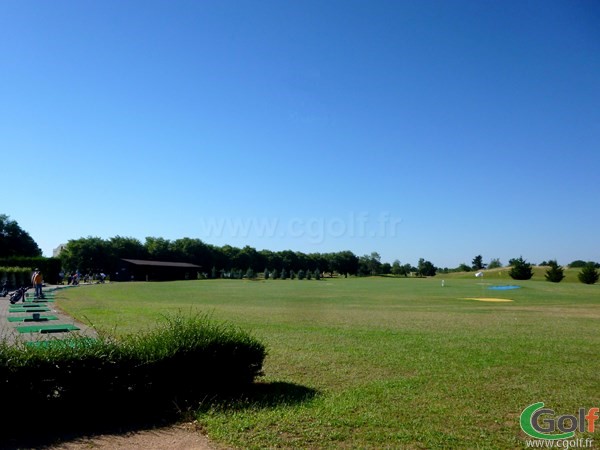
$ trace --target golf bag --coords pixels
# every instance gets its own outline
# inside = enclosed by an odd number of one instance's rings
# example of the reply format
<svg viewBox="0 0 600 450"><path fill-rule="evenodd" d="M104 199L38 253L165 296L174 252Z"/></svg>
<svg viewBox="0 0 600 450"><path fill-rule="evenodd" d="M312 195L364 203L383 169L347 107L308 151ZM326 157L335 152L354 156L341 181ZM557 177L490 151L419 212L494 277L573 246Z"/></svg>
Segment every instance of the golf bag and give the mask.
<svg viewBox="0 0 600 450"><path fill-rule="evenodd" d="M29 288L22 287L11 293L10 294L10 304L14 304L22 300L24 301L26 292Z"/></svg>

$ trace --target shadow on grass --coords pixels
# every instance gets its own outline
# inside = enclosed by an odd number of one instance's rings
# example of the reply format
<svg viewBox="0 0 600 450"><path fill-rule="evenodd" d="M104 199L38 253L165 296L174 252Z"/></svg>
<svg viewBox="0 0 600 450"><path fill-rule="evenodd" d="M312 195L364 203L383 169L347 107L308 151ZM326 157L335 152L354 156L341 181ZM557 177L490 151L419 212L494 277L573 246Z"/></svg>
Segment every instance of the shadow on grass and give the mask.
<svg viewBox="0 0 600 450"><path fill-rule="evenodd" d="M83 398L76 404L7 405L3 405L0 411L0 449L46 448L59 444L79 439L110 434L122 435L133 432L166 427L182 422L194 420L197 414L214 409L223 411L230 410L273 408L285 405L294 405L310 401L319 394L315 389L287 382L256 382L241 388L216 392L196 393L193 398L169 399L145 398L129 399L125 401L118 399Z"/></svg>

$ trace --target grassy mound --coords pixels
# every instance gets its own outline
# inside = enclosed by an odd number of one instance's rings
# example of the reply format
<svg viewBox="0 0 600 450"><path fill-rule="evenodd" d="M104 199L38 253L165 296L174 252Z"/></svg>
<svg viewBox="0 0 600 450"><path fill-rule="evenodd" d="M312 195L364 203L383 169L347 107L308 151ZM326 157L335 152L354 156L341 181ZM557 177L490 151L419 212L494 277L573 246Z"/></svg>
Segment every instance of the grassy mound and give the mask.
<svg viewBox="0 0 600 450"><path fill-rule="evenodd" d="M14 346L0 342L0 397L3 403L2 420L6 428L16 430L31 427L28 417L44 417L44 424L52 426L53 418L78 426L85 422L137 417L141 419L148 415L166 415L166 409L179 409L210 393L239 388L251 382L260 375L266 352L264 346L248 334L231 326L213 323L205 316L186 318L177 316L168 318L158 329L142 334L126 336L118 340L105 336L95 339L77 338L61 341L42 341Z"/></svg>

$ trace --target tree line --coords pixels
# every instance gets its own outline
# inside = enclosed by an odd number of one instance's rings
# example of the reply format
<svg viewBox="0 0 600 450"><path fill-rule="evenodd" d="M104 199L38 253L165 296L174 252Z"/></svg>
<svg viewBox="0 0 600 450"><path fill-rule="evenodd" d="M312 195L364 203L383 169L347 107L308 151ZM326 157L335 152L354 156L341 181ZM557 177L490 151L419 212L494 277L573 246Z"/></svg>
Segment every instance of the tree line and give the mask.
<svg viewBox="0 0 600 450"><path fill-rule="evenodd" d="M371 275L422 276L434 276L439 273L488 269L502 267L500 260L496 258L484 265L482 255L475 256L470 266L464 263L453 269L438 268L432 262L420 258L416 267L396 260L392 263L382 263L380 255L376 252L359 257L349 250L327 253L306 253L289 250L278 251L260 250L247 246L241 248L225 245L220 247L208 244L199 239L185 238L170 240L159 237L147 237L144 243L135 238L118 236L107 239L96 237L79 238L68 242L58 259L41 257L41 250L29 234L5 214L0 214L0 266L40 267L49 281L57 276L60 268L68 272L92 273L114 273L120 270L121 259L133 259L191 263L200 266L203 276L214 278L227 276L238 278L263 272L266 276L277 277L284 275L314 276L315 272L332 274L367 276ZM532 277L531 264L518 257L508 261L514 279L528 279ZM561 268L554 259L538 265L549 266L546 279L557 282L564 278ZM595 276L600 264L577 260L568 265L572 268L580 267L591 274L589 280L596 282Z"/></svg>
<svg viewBox="0 0 600 450"><path fill-rule="evenodd" d="M344 276L352 275L365 276L390 274L404 276L413 274L419 276L435 276L437 268L431 262L421 258L416 267L409 264L401 264L397 259L393 264L382 263L380 255L376 252L359 257L349 250L327 253L306 253L289 250L278 251L260 250L247 246L240 248L228 245L220 246L210 245L197 238L184 238L173 240L156 237L147 237L144 243L135 238L118 236L107 239L96 237L79 238L68 242L59 257L65 270L84 273L117 272L121 264L121 259L133 259L172 262L185 262L201 266L202 277L212 278L241 278L250 274L264 273L285 274L303 274L319 272L331 275L338 274Z"/></svg>

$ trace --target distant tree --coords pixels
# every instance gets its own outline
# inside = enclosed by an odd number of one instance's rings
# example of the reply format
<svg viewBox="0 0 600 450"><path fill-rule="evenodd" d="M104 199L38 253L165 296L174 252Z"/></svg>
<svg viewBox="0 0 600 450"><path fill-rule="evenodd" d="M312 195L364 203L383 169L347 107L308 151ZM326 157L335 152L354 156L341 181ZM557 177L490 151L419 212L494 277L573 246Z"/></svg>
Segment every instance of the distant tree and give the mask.
<svg viewBox="0 0 600 450"><path fill-rule="evenodd" d="M528 280L532 278L533 274L532 268L531 264L528 263L521 257L515 259L511 259L511 269L509 272L510 277L516 280Z"/></svg>
<svg viewBox="0 0 600 450"><path fill-rule="evenodd" d="M217 277L217 271L215 266L213 266L211 270L211 277L212 279L216 279Z"/></svg>
<svg viewBox="0 0 600 450"><path fill-rule="evenodd" d="M401 268L401 264L399 260L397 259L393 261L391 268L391 272L392 274L397 276L400 275Z"/></svg>
<svg viewBox="0 0 600 450"><path fill-rule="evenodd" d="M292 279L292 280L296 278L296 274L294 270L290 270L290 279Z"/></svg>
<svg viewBox="0 0 600 450"><path fill-rule="evenodd" d="M477 255L472 261L472 266L473 270L477 270L477 271L481 270L485 268L485 264L483 264L482 257L481 255Z"/></svg>
<svg viewBox="0 0 600 450"><path fill-rule="evenodd" d="M319 269L317 269L319 268L315 269L314 273L314 277L317 281L321 279L321 273Z"/></svg>
<svg viewBox="0 0 600 450"><path fill-rule="evenodd" d="M501 268L502 266L502 264L498 258L493 258L487 266L488 269L492 269Z"/></svg>
<svg viewBox="0 0 600 450"><path fill-rule="evenodd" d="M245 277L249 279L253 279L256 278L254 270L250 267L246 270Z"/></svg>
<svg viewBox="0 0 600 450"><path fill-rule="evenodd" d="M551 267L546 271L545 277L547 281L558 283L565 277L563 267L559 266L556 260L550 260L546 265Z"/></svg>
<svg viewBox="0 0 600 450"><path fill-rule="evenodd" d="M280 275L277 269L274 269L271 273L272 278L275 280L275 279L279 279Z"/></svg>
<svg viewBox="0 0 600 450"><path fill-rule="evenodd" d="M306 273L306 278L307 280L311 280L312 278L312 272L309 270L307 270Z"/></svg>
<svg viewBox="0 0 600 450"><path fill-rule="evenodd" d="M578 279L583 283L588 284L595 284L598 280L600 276L596 267L596 263L590 262L583 267L581 271L578 275Z"/></svg>
<svg viewBox="0 0 600 450"><path fill-rule="evenodd" d="M302 270L299 270L297 276L299 280L303 280L305 278L305 274L304 270L300 269Z"/></svg>
<svg viewBox="0 0 600 450"><path fill-rule="evenodd" d="M177 259L173 251L172 244L170 240L159 237L146 237L144 245L148 254L150 259L157 261L172 261Z"/></svg>
<svg viewBox="0 0 600 450"><path fill-rule="evenodd" d="M267 268L265 268L263 274L265 280L269 279L269 272Z"/></svg>
<svg viewBox="0 0 600 450"><path fill-rule="evenodd" d="M288 274L285 268L282 268L280 277L282 278L280 279L286 279L288 278Z"/></svg>
<svg viewBox="0 0 600 450"><path fill-rule="evenodd" d="M358 270L360 275L368 276L369 275L377 275L382 273L382 268L381 257L377 252L373 252L369 255L364 255L358 259Z"/></svg>
<svg viewBox="0 0 600 450"><path fill-rule="evenodd" d="M548 266L552 265L549 263L553 260L550 260L550 262L544 260L544 262L543 260L540 264L539 262L539 266Z"/></svg>
<svg viewBox="0 0 600 450"><path fill-rule="evenodd" d="M34 257L42 256L42 251L30 235L20 227L16 221L10 219L8 215L4 214L0 214L0 258L13 257L13 256Z"/></svg>
<svg viewBox="0 0 600 450"><path fill-rule="evenodd" d="M587 264L585 261L581 260L576 260L572 262L569 265L570 268L582 268L586 266Z"/></svg>
<svg viewBox="0 0 600 450"><path fill-rule="evenodd" d="M333 262L335 269L339 274L343 274L345 278L350 274L357 274L358 271L359 259L353 252L349 251L342 251L335 254L334 253Z"/></svg>
<svg viewBox="0 0 600 450"><path fill-rule="evenodd" d="M436 267L430 262L423 259L425 258L420 258L418 263L417 272L420 276L435 276L436 274Z"/></svg>
<svg viewBox="0 0 600 450"><path fill-rule="evenodd" d="M391 266L390 264L386 262L381 265L381 268L380 273L384 275L387 275L391 273Z"/></svg>
<svg viewBox="0 0 600 450"><path fill-rule="evenodd" d="M63 250L59 255L63 268L69 271L79 270L82 273L97 273L101 272L110 273L115 270L119 269L112 257L108 241L98 237L90 237L73 240L69 240Z"/></svg>
<svg viewBox="0 0 600 450"><path fill-rule="evenodd" d="M469 266L465 263L461 263L457 268L457 271L462 272L470 272L471 270L471 266Z"/></svg>

